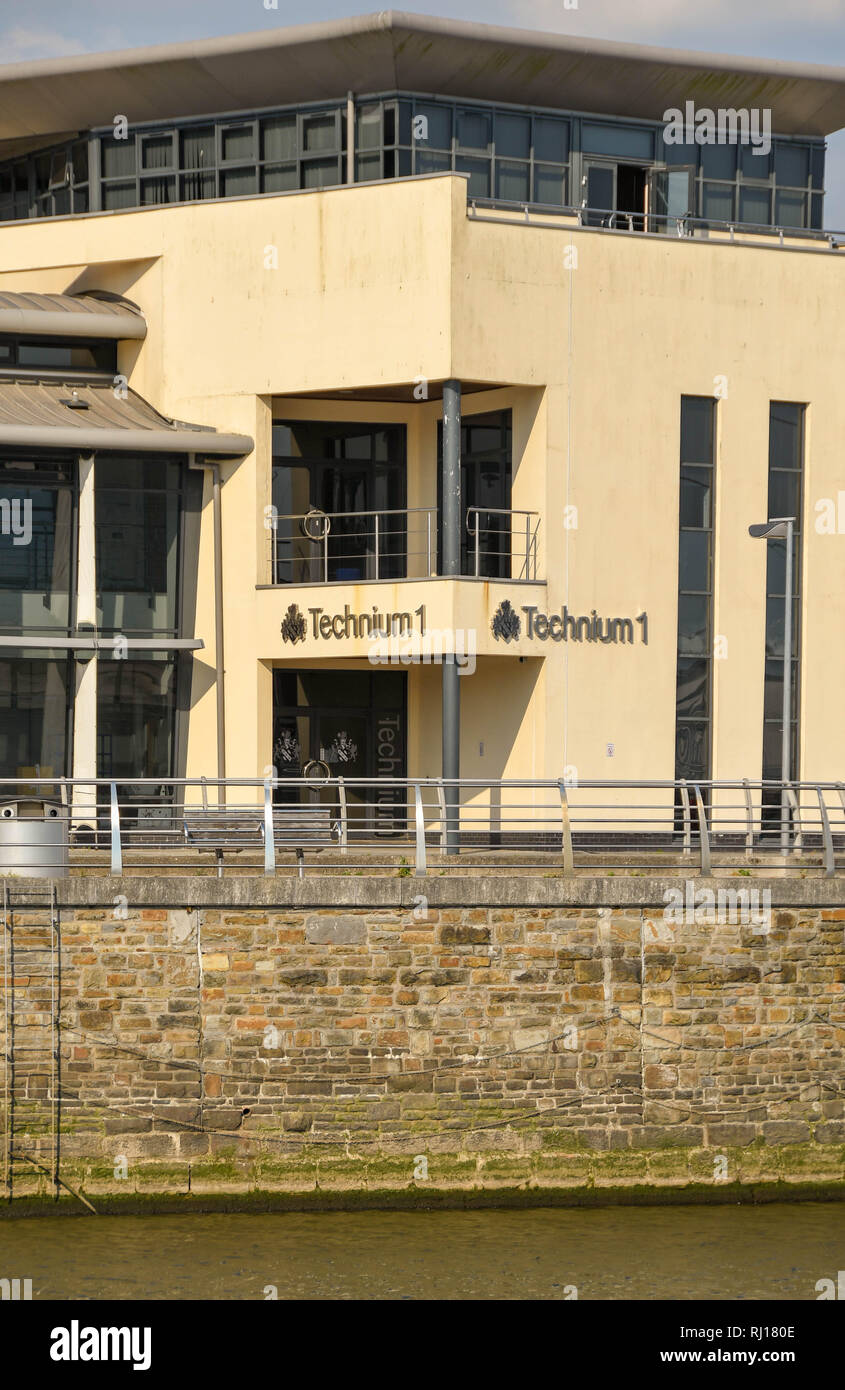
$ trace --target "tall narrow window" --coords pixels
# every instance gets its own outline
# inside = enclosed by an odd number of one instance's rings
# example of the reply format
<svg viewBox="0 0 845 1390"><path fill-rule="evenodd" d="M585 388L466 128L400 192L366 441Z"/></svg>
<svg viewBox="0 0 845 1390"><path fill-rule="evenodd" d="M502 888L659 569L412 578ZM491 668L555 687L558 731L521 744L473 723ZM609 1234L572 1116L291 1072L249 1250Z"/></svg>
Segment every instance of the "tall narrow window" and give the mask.
<svg viewBox="0 0 845 1390"><path fill-rule="evenodd" d="M804 414L804 405L774 401L770 403L768 496L768 519L794 517L793 581L792 586L791 707L790 775L793 779L799 776L798 749L799 690L800 685L801 533ZM764 718L762 776L764 780L781 778L783 715L783 677L784 671L786 539L767 541ZM780 817L780 794L773 791L763 796L764 819Z"/></svg>
<svg viewBox="0 0 845 1390"><path fill-rule="evenodd" d="M715 453L715 400L708 397L684 396L681 402L678 611L675 778L694 781L711 779L712 737L713 579Z"/></svg>
<svg viewBox="0 0 845 1390"><path fill-rule="evenodd" d="M166 456L111 456L100 454L96 463L96 563L99 625L103 631L130 634L166 633L177 634L179 542L185 480L182 462Z"/></svg>

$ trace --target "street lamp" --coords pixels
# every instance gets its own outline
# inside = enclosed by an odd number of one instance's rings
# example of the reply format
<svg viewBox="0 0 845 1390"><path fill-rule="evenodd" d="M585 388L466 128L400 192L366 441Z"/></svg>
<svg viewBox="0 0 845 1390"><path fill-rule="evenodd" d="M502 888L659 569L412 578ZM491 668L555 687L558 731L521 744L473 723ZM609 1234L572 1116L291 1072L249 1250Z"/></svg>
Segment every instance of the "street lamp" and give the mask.
<svg viewBox="0 0 845 1390"><path fill-rule="evenodd" d="M793 538L795 517L771 519L766 523L749 526L749 534L752 538L786 539L785 602L784 626L782 739L781 772L781 853L787 855L789 846L788 814L786 792L786 785L790 781L791 765L791 705L793 562Z"/></svg>

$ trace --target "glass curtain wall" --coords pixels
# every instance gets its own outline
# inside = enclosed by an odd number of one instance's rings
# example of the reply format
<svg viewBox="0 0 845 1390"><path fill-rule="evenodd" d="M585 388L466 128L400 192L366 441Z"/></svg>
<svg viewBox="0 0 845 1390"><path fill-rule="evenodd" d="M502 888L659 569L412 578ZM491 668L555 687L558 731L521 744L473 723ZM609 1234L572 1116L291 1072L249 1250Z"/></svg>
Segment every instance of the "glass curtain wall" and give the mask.
<svg viewBox="0 0 845 1390"><path fill-rule="evenodd" d="M98 664L98 709L97 750L99 775L122 778L142 777L166 778L173 775L178 663L166 651L141 658L121 646L120 636L178 636L180 591L180 547L186 482L184 462L171 457L99 455L95 463L96 572L98 623L102 632L114 634L114 658L101 654ZM123 795L133 798L132 786L124 783Z"/></svg>
<svg viewBox="0 0 845 1390"><path fill-rule="evenodd" d="M64 457L41 458L15 453L0 458L0 630L4 635L20 637L20 646L0 648L0 777L63 776L69 772L69 716L73 663L66 651L26 647L26 636L67 636L71 629L75 588L76 462Z"/></svg>

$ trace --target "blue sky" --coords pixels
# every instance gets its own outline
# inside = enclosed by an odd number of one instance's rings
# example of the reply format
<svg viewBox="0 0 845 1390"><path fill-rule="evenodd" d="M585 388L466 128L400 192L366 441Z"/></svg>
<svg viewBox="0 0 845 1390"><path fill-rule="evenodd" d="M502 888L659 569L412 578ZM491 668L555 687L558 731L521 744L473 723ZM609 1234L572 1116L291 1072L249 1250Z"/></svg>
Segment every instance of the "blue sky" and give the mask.
<svg viewBox="0 0 845 1390"><path fill-rule="evenodd" d="M845 0L682 0L577 0L576 8L567 8L564 0L438 0L434 5L405 0L409 11L519 27L632 42L845 66ZM307 11L287 0L277 0L277 9L266 8L272 0L145 0L138 4L120 4L115 0L59 0L0 0L0 63L5 63L245 32L369 12L376 4L313 0ZM845 231L845 131L830 141L825 225Z"/></svg>

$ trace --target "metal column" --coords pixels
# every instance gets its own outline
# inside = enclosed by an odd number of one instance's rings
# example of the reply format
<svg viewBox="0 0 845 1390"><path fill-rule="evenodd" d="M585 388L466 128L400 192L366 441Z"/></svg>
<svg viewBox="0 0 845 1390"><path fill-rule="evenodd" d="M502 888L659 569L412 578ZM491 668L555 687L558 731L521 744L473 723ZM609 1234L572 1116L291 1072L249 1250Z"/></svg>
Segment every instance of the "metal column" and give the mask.
<svg viewBox="0 0 845 1390"><path fill-rule="evenodd" d="M451 379L443 384L442 510L442 575L457 577L460 573L461 535L461 482L460 459L461 419L461 387L459 381ZM442 658L442 775L444 779L458 779L460 775L460 699L459 670L454 653ZM446 822L445 849L446 854L457 854L459 849L459 788L455 785L445 785Z"/></svg>

